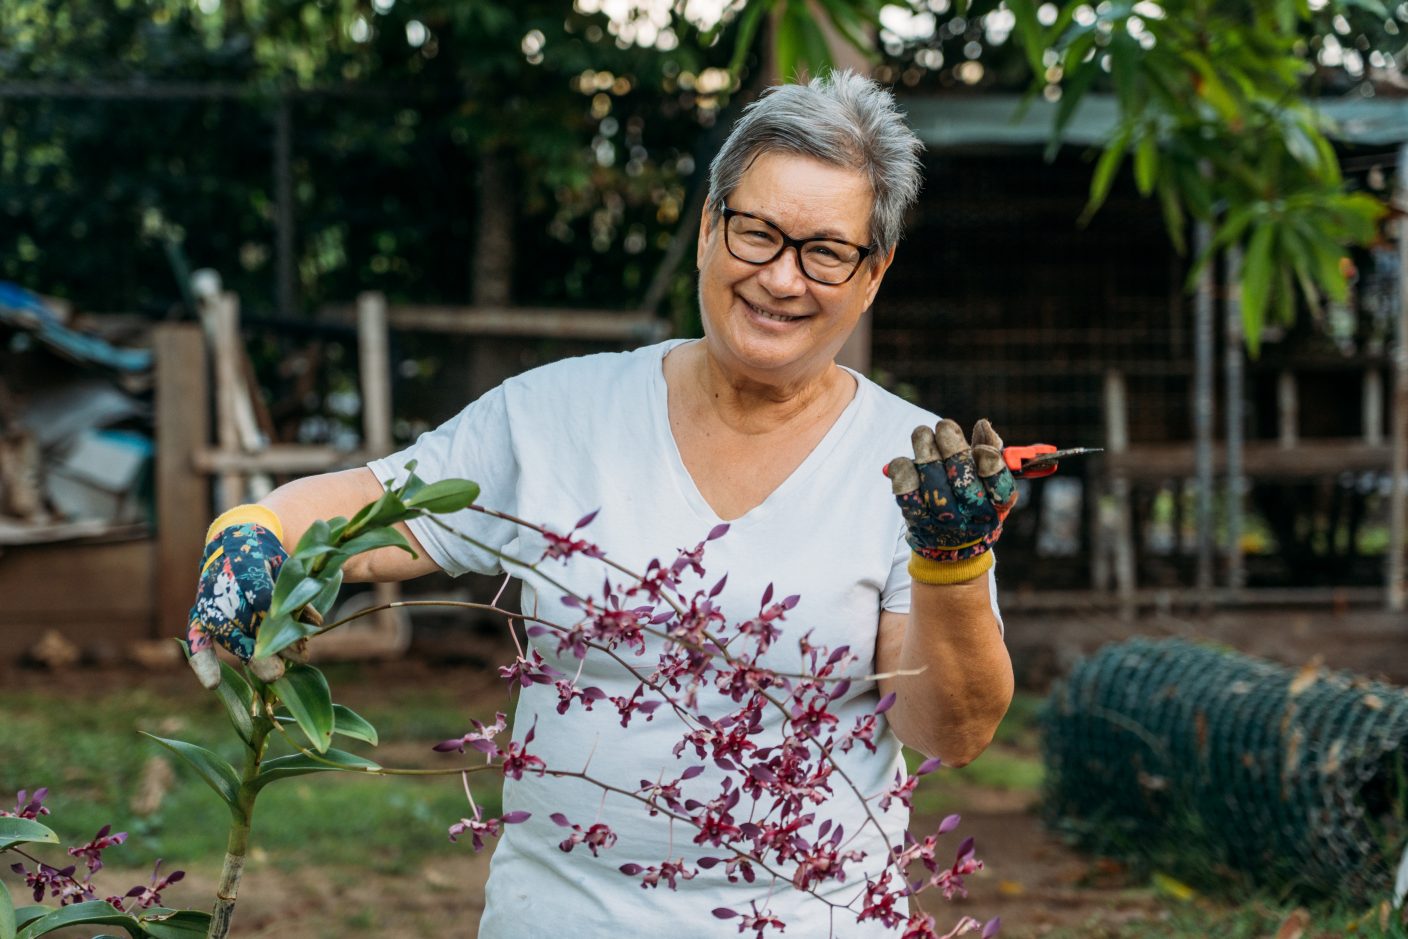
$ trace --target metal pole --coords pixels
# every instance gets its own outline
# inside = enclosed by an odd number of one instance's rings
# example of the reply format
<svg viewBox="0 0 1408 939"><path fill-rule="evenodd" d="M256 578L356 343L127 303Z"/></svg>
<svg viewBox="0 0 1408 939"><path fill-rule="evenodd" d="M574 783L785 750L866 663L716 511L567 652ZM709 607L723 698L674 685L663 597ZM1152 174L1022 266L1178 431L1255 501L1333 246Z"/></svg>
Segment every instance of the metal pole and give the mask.
<svg viewBox="0 0 1408 939"><path fill-rule="evenodd" d="M1242 251L1240 245L1233 245L1227 250L1226 283L1225 378L1226 434L1227 587L1234 591L1240 590L1245 584L1244 560L1241 545L1243 514L1243 446L1245 429L1243 419L1243 331L1240 286Z"/></svg>
<svg viewBox="0 0 1408 939"><path fill-rule="evenodd" d="M280 91L277 101L275 127L273 168L275 187L276 262L276 297L279 315L286 318L292 316L297 308L297 288L294 252L294 214L291 160L291 106L287 91Z"/></svg>
<svg viewBox="0 0 1408 939"><path fill-rule="evenodd" d="M1197 552L1196 587L1205 600L1213 586L1214 552L1214 488L1213 443L1214 382L1213 297L1215 273L1213 259L1209 259L1199 279L1195 300L1194 332L1195 362L1193 411L1195 446L1195 470L1197 486ZM1210 223L1200 222L1194 228L1194 255L1201 257L1207 249L1212 236Z"/></svg>
<svg viewBox="0 0 1408 939"><path fill-rule="evenodd" d="M1392 462L1391 467L1390 537L1387 577L1387 605L1391 612L1402 612L1405 608L1405 528L1408 505L1408 218L1400 217L1398 225L1399 275L1399 295L1397 325L1394 349L1394 384L1391 417ZM1400 145L1396 184L1396 201L1400 210L1408 203L1408 144Z"/></svg>

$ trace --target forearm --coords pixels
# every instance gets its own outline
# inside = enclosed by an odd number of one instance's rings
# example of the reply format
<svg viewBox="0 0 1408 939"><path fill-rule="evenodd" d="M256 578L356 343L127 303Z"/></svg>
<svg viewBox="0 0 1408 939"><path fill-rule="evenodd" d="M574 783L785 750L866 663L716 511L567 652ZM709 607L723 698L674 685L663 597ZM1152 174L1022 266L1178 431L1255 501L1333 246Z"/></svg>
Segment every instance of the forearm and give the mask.
<svg viewBox="0 0 1408 939"><path fill-rule="evenodd" d="M990 599L989 572L973 580L952 585L913 584L912 605L901 635L891 637L891 671L918 672L889 679L884 686L896 692L896 703L887 715L896 733L905 743L929 755L941 757L947 765L964 765L985 750L1011 701L1014 684L1011 664Z"/></svg>
<svg viewBox="0 0 1408 939"><path fill-rule="evenodd" d="M309 527L316 521L340 516L349 518L364 506L380 497L384 489L373 473L365 467L294 480L276 489L259 502L277 514L283 527L282 540L287 550L292 551ZM384 548L354 556L344 565L344 579L349 582L397 581L419 576L437 569L415 537L403 522L396 526L417 554L416 558L397 548Z"/></svg>

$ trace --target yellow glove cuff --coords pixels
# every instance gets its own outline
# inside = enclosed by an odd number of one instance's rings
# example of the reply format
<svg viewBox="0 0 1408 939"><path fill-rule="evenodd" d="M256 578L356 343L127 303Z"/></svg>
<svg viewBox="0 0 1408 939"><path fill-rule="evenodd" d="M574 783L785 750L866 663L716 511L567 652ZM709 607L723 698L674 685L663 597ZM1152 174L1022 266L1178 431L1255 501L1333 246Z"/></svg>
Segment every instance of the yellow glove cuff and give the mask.
<svg viewBox="0 0 1408 939"><path fill-rule="evenodd" d="M233 525L248 523L257 524L269 530L282 542L283 538L283 528L278 516L268 507L258 504L246 504L234 507L220 514L211 524L206 535L206 543L210 542L222 530Z"/></svg>
<svg viewBox="0 0 1408 939"><path fill-rule="evenodd" d="M994 557L991 551L963 560L955 561L935 561L912 553L908 566L908 570L914 582L936 585L956 584L973 580L992 568L994 563Z"/></svg>

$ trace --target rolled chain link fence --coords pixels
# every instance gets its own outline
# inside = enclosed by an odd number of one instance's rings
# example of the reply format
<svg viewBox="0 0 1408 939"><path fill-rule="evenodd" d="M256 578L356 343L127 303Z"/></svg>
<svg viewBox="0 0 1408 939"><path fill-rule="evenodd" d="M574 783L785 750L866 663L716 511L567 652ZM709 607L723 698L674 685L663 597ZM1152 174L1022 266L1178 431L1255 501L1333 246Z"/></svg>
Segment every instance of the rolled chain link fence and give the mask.
<svg viewBox="0 0 1408 939"><path fill-rule="evenodd" d="M1198 861L1201 870L1230 874L1273 889L1359 900L1379 900L1393 893L1408 841L1408 691L1347 673L1307 667L1298 671L1222 648L1176 640L1138 639L1107 647L1084 660L1050 694L1043 717L1043 744L1047 773L1045 808L1052 821L1103 847L1129 848L1149 856Z"/></svg>

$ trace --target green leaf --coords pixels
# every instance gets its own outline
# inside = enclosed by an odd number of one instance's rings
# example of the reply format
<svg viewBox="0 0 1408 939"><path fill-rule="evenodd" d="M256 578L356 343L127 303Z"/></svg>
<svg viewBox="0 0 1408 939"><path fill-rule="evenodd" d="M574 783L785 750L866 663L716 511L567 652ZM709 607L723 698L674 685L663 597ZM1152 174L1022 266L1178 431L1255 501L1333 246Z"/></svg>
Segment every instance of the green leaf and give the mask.
<svg viewBox="0 0 1408 939"><path fill-rule="evenodd" d="M378 734L374 726L364 718L342 704L334 704L334 733L362 740L375 746L379 743Z"/></svg>
<svg viewBox="0 0 1408 939"><path fill-rule="evenodd" d="M337 568L332 571L330 577L325 577L322 590L309 603L322 617L326 618L337 598L343 582L343 573L339 564Z"/></svg>
<svg viewBox="0 0 1408 939"><path fill-rule="evenodd" d="M7 887L0 882L0 939L14 939L17 931L16 913L12 898Z"/></svg>
<svg viewBox="0 0 1408 939"><path fill-rule="evenodd" d="M774 59L778 77L784 82L795 82L798 78L797 70L803 59L802 46L802 36L797 25L798 15L798 4L789 0L780 0L784 5L783 14L775 20L774 47Z"/></svg>
<svg viewBox="0 0 1408 939"><path fill-rule="evenodd" d="M221 682L214 691L224 705L232 724L241 738L248 744L253 740L253 693L245 679L234 669L225 662L220 659Z"/></svg>
<svg viewBox="0 0 1408 939"><path fill-rule="evenodd" d="M1015 34L1027 58L1029 68L1034 76L1042 76L1046 69L1042 56L1043 51L1048 44L1045 32L1039 21L1036 0L1008 0L1008 7L1015 16Z"/></svg>
<svg viewBox="0 0 1408 939"><path fill-rule="evenodd" d="M1157 189L1167 233L1178 254L1185 255L1187 250L1184 229L1186 225L1186 219L1178 193L1172 181L1171 173L1162 173L1159 178Z"/></svg>
<svg viewBox="0 0 1408 939"><path fill-rule="evenodd" d="M75 904L55 910L33 921L17 933L17 939L32 939L69 926L84 925L109 925L122 927L135 939L143 939L144 931L132 915L116 911L112 905L103 900L93 900Z"/></svg>
<svg viewBox="0 0 1408 939"><path fill-rule="evenodd" d="M22 928L43 916L53 912L51 908L41 905L26 905L18 907L15 911L15 919L17 928Z"/></svg>
<svg viewBox="0 0 1408 939"><path fill-rule="evenodd" d="M280 779L320 772L337 771L361 772L380 769L380 765L364 758L338 749L328 749L321 757L321 761L301 753L297 753L266 760L259 774L251 785L257 791L272 782Z"/></svg>
<svg viewBox="0 0 1408 939"><path fill-rule="evenodd" d="M774 0L755 0L748 4L741 16L735 45L728 68L729 72L736 78L740 73L754 42L762 17L772 8Z"/></svg>
<svg viewBox="0 0 1408 939"><path fill-rule="evenodd" d="M301 557L295 555L289 557L281 566L275 583L270 606L270 613L291 612L297 608L289 605L288 598L307 578L309 573L308 566Z"/></svg>
<svg viewBox="0 0 1408 939"><path fill-rule="evenodd" d="M295 619L287 614L267 616L261 624L257 635L253 657L261 658L273 655L297 641L317 632L319 627Z"/></svg>
<svg viewBox="0 0 1408 939"><path fill-rule="evenodd" d="M210 751L184 741L159 737L150 733L142 732L179 756L196 770L197 774L234 810L236 806L240 781L237 773L226 761Z"/></svg>
<svg viewBox="0 0 1408 939"><path fill-rule="evenodd" d="M1092 178L1090 196L1081 216L1081 223L1085 225L1104 203L1112 186L1115 175L1123 161L1124 156L1129 146L1133 130L1132 126L1127 125L1118 133L1116 137L1107 147L1098 162Z"/></svg>
<svg viewBox="0 0 1408 939"><path fill-rule="evenodd" d="M154 908L138 916L138 920L152 939L202 939L210 929L211 913L195 910L173 910L162 908Z"/></svg>
<svg viewBox="0 0 1408 939"><path fill-rule="evenodd" d="M354 536L369 528L378 528L402 520L408 516L402 497L397 491L387 490L378 499L359 510L346 525L344 532ZM416 483L413 491L417 491L425 485L413 473L411 477Z"/></svg>
<svg viewBox="0 0 1408 939"><path fill-rule="evenodd" d="M403 535L396 528L386 527L366 531L343 544L341 548L349 557L363 552L385 547L398 547L414 556L415 553Z"/></svg>
<svg viewBox="0 0 1408 939"><path fill-rule="evenodd" d="M440 515L446 512L457 512L474 504L474 500L479 497L479 484L466 479L443 479L431 484L406 500L406 508L415 508Z"/></svg>
<svg viewBox="0 0 1408 939"><path fill-rule="evenodd" d="M1158 168L1158 155L1156 143L1152 134L1146 133L1139 141L1136 147L1134 164L1136 185L1140 194L1147 197L1153 192Z"/></svg>
<svg viewBox="0 0 1408 939"><path fill-rule="evenodd" d="M324 581L318 577L308 576L297 582L281 599L276 598L269 611L269 616L294 615L320 594L325 586Z"/></svg>
<svg viewBox="0 0 1408 939"><path fill-rule="evenodd" d="M1245 339L1250 353L1255 358L1259 353L1259 346L1270 287L1273 275L1272 250L1276 229L1271 223L1263 222L1257 226L1252 235L1243 263L1241 304Z"/></svg>
<svg viewBox="0 0 1408 939"><path fill-rule="evenodd" d="M335 548L332 539L330 522L320 519L311 524L298 543L293 554L306 560Z"/></svg>
<svg viewBox="0 0 1408 939"><path fill-rule="evenodd" d="M49 828L34 820L15 817L0 817L0 851L15 844L26 843L58 843L58 836Z"/></svg>
<svg viewBox="0 0 1408 939"><path fill-rule="evenodd" d="M297 664L290 666L282 677L273 683L274 688L314 748L320 753L325 752L330 744L333 731L334 713L329 686L322 672L312 666Z"/></svg>

